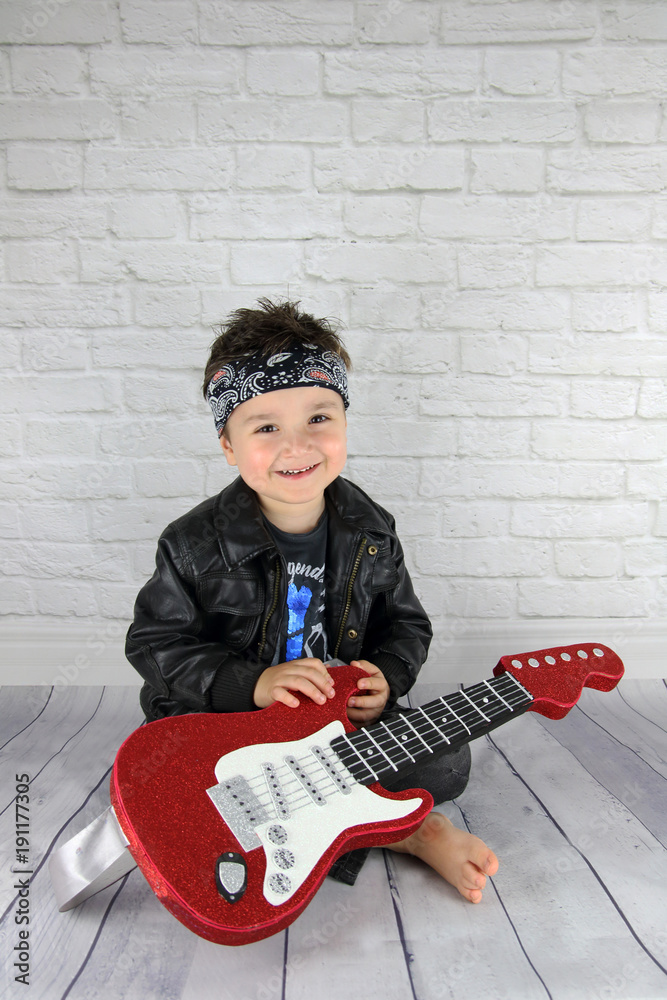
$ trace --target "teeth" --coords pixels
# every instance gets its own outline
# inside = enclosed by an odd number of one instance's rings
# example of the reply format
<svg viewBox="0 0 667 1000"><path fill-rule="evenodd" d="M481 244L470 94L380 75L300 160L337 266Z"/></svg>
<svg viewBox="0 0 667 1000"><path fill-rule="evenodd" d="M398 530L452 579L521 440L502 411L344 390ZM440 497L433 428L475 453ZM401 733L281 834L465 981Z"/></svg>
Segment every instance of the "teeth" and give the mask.
<svg viewBox="0 0 667 1000"><path fill-rule="evenodd" d="M283 470L283 474L292 475L298 474L302 472L307 471L315 466L311 465L302 469L294 470Z"/></svg>

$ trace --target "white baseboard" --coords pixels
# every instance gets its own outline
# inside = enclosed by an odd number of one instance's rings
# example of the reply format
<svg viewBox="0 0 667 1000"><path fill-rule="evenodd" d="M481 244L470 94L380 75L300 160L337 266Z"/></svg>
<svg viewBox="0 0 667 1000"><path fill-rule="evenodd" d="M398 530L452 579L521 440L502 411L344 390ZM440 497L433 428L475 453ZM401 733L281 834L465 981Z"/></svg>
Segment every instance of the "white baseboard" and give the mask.
<svg viewBox="0 0 667 1000"><path fill-rule="evenodd" d="M429 658L419 677L425 683L470 683L489 677L500 656L531 651L550 646L592 641L600 642L614 649L624 661L627 678L667 677L667 623L656 620L626 619L567 619L488 621L434 624L434 638ZM107 622L96 625L61 624L52 622L14 622L0 623L0 683L7 685L140 685L143 681L124 657L124 638L128 623Z"/></svg>

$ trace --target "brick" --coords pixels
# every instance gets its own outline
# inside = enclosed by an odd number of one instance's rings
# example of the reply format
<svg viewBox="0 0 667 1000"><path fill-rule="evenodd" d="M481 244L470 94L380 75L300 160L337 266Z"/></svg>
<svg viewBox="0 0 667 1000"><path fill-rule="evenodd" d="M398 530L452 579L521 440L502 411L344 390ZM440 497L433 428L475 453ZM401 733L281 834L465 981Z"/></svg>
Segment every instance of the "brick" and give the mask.
<svg viewBox="0 0 667 1000"><path fill-rule="evenodd" d="M661 333L667 332L667 292L660 291L654 292L649 290L648 297L648 321L649 329L654 332ZM648 371L647 374L653 374Z"/></svg>
<svg viewBox="0 0 667 1000"><path fill-rule="evenodd" d="M476 197L425 195L422 200L419 218L419 224L425 235L450 239L491 239L496 240L523 239L536 240L569 238L572 233L572 207L566 203L560 203L548 196L542 196L535 199L521 198L510 198L502 199L491 195Z"/></svg>
<svg viewBox="0 0 667 1000"><path fill-rule="evenodd" d="M462 420L458 421L458 435L459 439L458 452L462 457L484 458L492 460L509 459L526 459L530 452L530 426L522 420L475 417L474 419Z"/></svg>
<svg viewBox="0 0 667 1000"><path fill-rule="evenodd" d="M591 332L622 332L636 329L639 319L638 301L634 292L615 292L610 290L602 292L587 292L574 290L572 294L572 323L575 330Z"/></svg>
<svg viewBox="0 0 667 1000"><path fill-rule="evenodd" d="M402 540L413 539L430 535L438 535L441 521L440 504L420 503L414 501L407 503L393 503L391 513L395 518L399 536Z"/></svg>
<svg viewBox="0 0 667 1000"><path fill-rule="evenodd" d="M667 495L667 462L648 464L629 464L627 472L627 497L634 497L656 499L661 499Z"/></svg>
<svg viewBox="0 0 667 1000"><path fill-rule="evenodd" d="M123 101L121 120L121 136L123 141L135 146L153 146L158 145L163 147L189 145L195 140L195 119L194 102L163 100L147 102Z"/></svg>
<svg viewBox="0 0 667 1000"><path fill-rule="evenodd" d="M7 148L7 186L12 189L39 191L69 190L81 187L83 175L83 150L74 145L69 146L53 143L10 143Z"/></svg>
<svg viewBox="0 0 667 1000"><path fill-rule="evenodd" d="M159 326L189 326L198 322L200 317L200 302L198 290L190 285L185 286L163 287L142 284L133 289L135 321L141 325L150 327Z"/></svg>
<svg viewBox="0 0 667 1000"><path fill-rule="evenodd" d="M293 49L283 51L247 52L246 75L249 94L259 95L290 96L296 97L315 96L319 91L319 71L320 57L317 52L304 50L300 52Z"/></svg>
<svg viewBox="0 0 667 1000"><path fill-rule="evenodd" d="M87 190L110 190L123 189L148 191L153 190L178 191L225 190L229 187L233 171L233 153L229 150L192 148L151 150L105 149L92 147L86 151L84 166L84 182Z"/></svg>
<svg viewBox="0 0 667 1000"><path fill-rule="evenodd" d="M0 43L37 45L47 44L93 45L112 41L114 36L114 10L106 0L42 0L38 3L33 2L19 4L6 0L0 4Z"/></svg>
<svg viewBox="0 0 667 1000"><path fill-rule="evenodd" d="M536 334L530 338L529 355L529 370L533 372L630 377L634 375L654 376L667 374L667 345L657 340L614 338L596 334L568 339L562 339Z"/></svg>
<svg viewBox="0 0 667 1000"><path fill-rule="evenodd" d="M667 249L648 246L610 245L600 244L562 247L538 248L536 254L535 280L537 285L553 286L612 285L644 284L650 281L659 284L667 284Z"/></svg>
<svg viewBox="0 0 667 1000"><path fill-rule="evenodd" d="M481 417L544 416L559 416L565 412L566 396L562 386L551 383L517 378L470 376L434 376L422 382L420 411L428 416L477 416Z"/></svg>
<svg viewBox="0 0 667 1000"><path fill-rule="evenodd" d="M582 150L576 153L571 150L554 150L548 152L547 171L547 185L550 190L565 193L588 193L598 195L609 193L661 192L664 186L664 165L659 155L653 152L621 151L613 150Z"/></svg>
<svg viewBox="0 0 667 1000"><path fill-rule="evenodd" d="M115 137L117 129L117 115L112 105L105 101L93 99L43 100L7 99L0 104L0 131L6 139L19 139L36 140L40 139L85 140Z"/></svg>
<svg viewBox="0 0 667 1000"><path fill-rule="evenodd" d="M22 352L22 339L18 331L6 330L0 330L0 340L2 344L3 367L6 371L13 367L17 369L21 366Z"/></svg>
<svg viewBox="0 0 667 1000"><path fill-rule="evenodd" d="M426 43L430 41L435 27L437 12L433 10L433 5L423 0L413 0L407 5L399 0L357 0L357 16L358 36L360 41L372 43L390 43L411 44Z"/></svg>
<svg viewBox="0 0 667 1000"><path fill-rule="evenodd" d="M416 564L419 570L443 576L502 577L534 576L548 571L550 562L550 546L546 543L536 543L505 539L473 538L474 539L438 540L430 539L419 542L416 547Z"/></svg>
<svg viewBox="0 0 667 1000"><path fill-rule="evenodd" d="M577 209L576 230L576 238L581 241L616 241L623 242L649 239L651 225L651 206L639 199L630 200L593 198L581 201Z"/></svg>
<svg viewBox="0 0 667 1000"><path fill-rule="evenodd" d="M288 243L275 241L271 243L264 243L257 241L232 245L230 257L230 270L232 281L237 284L250 284L281 283L299 279L303 273L303 247L298 243Z"/></svg>
<svg viewBox="0 0 667 1000"><path fill-rule="evenodd" d="M319 191L341 190L364 191L380 191L392 189L419 190L457 190L463 187L465 163L463 150L442 150L416 147L408 150L389 147L379 149L362 147L356 149L314 150L314 182Z"/></svg>
<svg viewBox="0 0 667 1000"><path fill-rule="evenodd" d="M383 347L384 341L383 332L387 330L409 330L413 328L416 318L420 312L420 289L407 287L401 290L401 296L396 295L394 287L389 284L375 283L373 287L364 288L352 287L350 297L350 322L352 326L370 330L377 329L382 332L372 339L372 343L378 348L372 347L369 357L381 357L405 343L407 337L391 338L387 340L387 348ZM419 349L419 341L411 341L408 350ZM405 353L401 350L401 357L405 359Z"/></svg>
<svg viewBox="0 0 667 1000"><path fill-rule="evenodd" d="M15 48L10 52L12 79L12 89L14 93L36 97L48 94L85 96L87 84L87 65L83 53L72 45L62 45L57 47L28 46Z"/></svg>
<svg viewBox="0 0 667 1000"><path fill-rule="evenodd" d="M656 422L648 426L631 423L620 425L591 420L585 422L553 423L548 421L534 426L532 447L535 454L543 459L564 460L627 460L651 461L660 460L664 455L664 444L667 425Z"/></svg>
<svg viewBox="0 0 667 1000"><path fill-rule="evenodd" d="M325 0L294 0L288 5L272 2L258 2L254 0L229 0L222 6L215 0L203 0L199 4L200 28L200 43L206 45L292 45L313 44L319 47L350 44L354 37L354 9L351 0L339 0L333 4Z"/></svg>
<svg viewBox="0 0 667 1000"><path fill-rule="evenodd" d="M590 141L604 143L628 143L649 144L657 141L661 120L661 105L656 102L613 102L601 101L588 104L584 109L584 133Z"/></svg>
<svg viewBox="0 0 667 1000"><path fill-rule="evenodd" d="M562 293L531 290L514 290L510 293L499 291L450 293L424 293L423 324L426 328L454 328L488 330L561 330L569 318L568 298Z"/></svg>
<svg viewBox="0 0 667 1000"><path fill-rule="evenodd" d="M490 581L475 579L467 579L463 581L450 580L444 581L426 577L419 580L419 596L427 612L433 617L445 608L451 625L453 615L462 618L505 618L511 616L515 603L515 583L496 580Z"/></svg>
<svg viewBox="0 0 667 1000"><path fill-rule="evenodd" d="M61 500L85 500L129 497L133 492L129 468L119 466L118 462L105 462L98 459L90 462L86 460L71 462L41 460L34 468L27 467L21 472L24 478L29 475L29 493L23 494L32 497L44 495L51 501L55 495Z"/></svg>
<svg viewBox="0 0 667 1000"><path fill-rule="evenodd" d="M27 327L95 327L116 326L129 320L129 312L125 290L79 286L75 296L70 288L14 288L6 292L0 303L0 325Z"/></svg>
<svg viewBox="0 0 667 1000"><path fill-rule="evenodd" d="M82 581L72 582L66 579L59 579L56 587L52 581L43 581L38 578L31 583L34 594L35 609L38 614L62 618L99 616L101 610L95 597L93 584Z"/></svg>
<svg viewBox="0 0 667 1000"><path fill-rule="evenodd" d="M538 462L522 463L513 462L497 463L488 462L431 460L427 459L422 462L418 496L428 499L440 497L462 497L468 500L472 498L501 497L513 498L530 497L548 497L557 492L559 480L558 466Z"/></svg>
<svg viewBox="0 0 667 1000"><path fill-rule="evenodd" d="M189 199L190 217L190 236L193 240L232 239L244 240L263 239L311 239L315 237L335 237L341 235L341 202L339 197L284 194L271 194L243 195L234 194L221 197L217 195L200 195Z"/></svg>
<svg viewBox="0 0 667 1000"><path fill-rule="evenodd" d="M383 94L392 95L424 96L475 92L480 72L480 54L472 50L459 49L395 48L385 50L364 48L360 50L348 49L324 53L324 92L336 95Z"/></svg>
<svg viewBox="0 0 667 1000"><path fill-rule="evenodd" d="M236 147L237 161L237 185L242 190L256 189L291 190L302 192L310 186L311 167L309 150L295 145L274 145L262 146L258 144L244 145L239 143Z"/></svg>
<svg viewBox="0 0 667 1000"><path fill-rule="evenodd" d="M455 259L453 250L446 246L425 247L411 243L387 245L375 243L339 243L332 245L318 245L306 250L306 273L332 281L348 280L373 282L384 279L400 282L452 282L455 278Z"/></svg>
<svg viewBox="0 0 667 1000"><path fill-rule="evenodd" d="M589 463L578 461L574 463L562 464L559 469L559 475L557 491L558 496L574 499L579 498L593 499L618 498L623 495L625 478L624 466L619 462L613 463L605 463L598 461L593 461Z"/></svg>
<svg viewBox="0 0 667 1000"><path fill-rule="evenodd" d="M647 41L654 42L667 40L667 12L662 5L644 0L621 0L621 2L609 3L603 6L602 15L603 36L614 41Z"/></svg>
<svg viewBox="0 0 667 1000"><path fill-rule="evenodd" d="M342 102L288 99L284 99L278 103L271 100L239 100L226 102L212 101L207 98L198 102L198 133L201 143L214 144L249 140L267 142L282 141L315 142L330 142L332 137L345 135L348 131L348 109Z"/></svg>
<svg viewBox="0 0 667 1000"><path fill-rule="evenodd" d="M487 87L510 96L550 96L557 92L557 86L560 75L560 60L558 52L549 50L545 47L512 49L504 46L497 49L490 48L486 51L484 61L484 77Z"/></svg>
<svg viewBox="0 0 667 1000"><path fill-rule="evenodd" d="M510 529L512 534L521 537L552 538L564 538L619 537L645 534L649 525L649 505L645 503L632 503L624 502L614 504L570 503L516 504L513 509Z"/></svg>
<svg viewBox="0 0 667 1000"><path fill-rule="evenodd" d="M667 84L667 53L663 47L643 48L611 46L585 49L564 54L562 77L563 92L567 94L606 97L651 94L662 95Z"/></svg>
<svg viewBox="0 0 667 1000"><path fill-rule="evenodd" d="M470 191L476 194L503 193L536 193L544 188L545 165L543 152L538 149L508 149L478 150L472 149L470 155L471 170ZM557 210L557 206L552 204L552 212Z"/></svg>
<svg viewBox="0 0 667 1000"><path fill-rule="evenodd" d="M502 288L530 284L533 272L533 251L531 247L509 246L467 246L458 248L458 263L459 285L460 289L477 289Z"/></svg>
<svg viewBox="0 0 667 1000"><path fill-rule="evenodd" d="M655 528L655 534L662 537L667 535L667 503L664 502L659 505L657 518Z"/></svg>
<svg viewBox="0 0 667 1000"><path fill-rule="evenodd" d="M27 238L74 235L103 238L107 229L105 204L75 195L69 195L65 198L54 199L42 196L22 197L5 197L0 208L0 227L6 238Z"/></svg>
<svg viewBox="0 0 667 1000"><path fill-rule="evenodd" d="M181 243L147 240L128 240L111 243L81 243L81 281L88 282L120 281L130 275L147 282L166 282L180 284L187 282L219 282L227 269L229 252L227 247L193 243Z"/></svg>
<svg viewBox="0 0 667 1000"><path fill-rule="evenodd" d="M0 455L3 457L18 457L23 453L22 448L23 447L21 421L17 418L15 419L2 417L0 420Z"/></svg>
<svg viewBox="0 0 667 1000"><path fill-rule="evenodd" d="M189 488L203 496L204 483L201 468L197 462L182 460L168 463L148 460L135 463L134 474L136 485L136 496L162 498L183 496L183 484L187 483Z"/></svg>
<svg viewBox="0 0 667 1000"><path fill-rule="evenodd" d="M508 535L509 531L509 519L510 509L509 504L497 501L475 501L466 503L454 502L445 502L442 506L442 534L445 538L462 537L482 537Z"/></svg>
<svg viewBox="0 0 667 1000"><path fill-rule="evenodd" d="M193 387L182 375L163 372L156 374L144 371L136 375L127 375L123 380L123 394L125 404L128 410L141 414L146 413L153 415L173 412L187 414L191 412L196 397L193 392Z"/></svg>
<svg viewBox="0 0 667 1000"><path fill-rule="evenodd" d="M19 510L15 504L0 502L0 537L7 538L14 540L21 534L21 526L19 518Z"/></svg>
<svg viewBox="0 0 667 1000"><path fill-rule="evenodd" d="M373 195L353 197L347 200L344 205L343 214L346 230L358 236L379 237L416 236L417 203L413 198L395 196L377 197Z"/></svg>
<svg viewBox="0 0 667 1000"><path fill-rule="evenodd" d="M103 380L93 375L54 374L50 373L34 373L24 376L4 376L2 380L4 407L7 412L25 412L26 400L31 394L48 400L49 411L55 413L83 412L104 413L114 409L118 402L118 392L116 383L108 378Z"/></svg>
<svg viewBox="0 0 667 1000"><path fill-rule="evenodd" d="M162 0L158 6L139 0L120 0L120 20L123 39L130 43L150 42L155 44L174 45L197 42L197 12L194 0Z"/></svg>
<svg viewBox="0 0 667 1000"><path fill-rule="evenodd" d="M9 52L0 52L0 93L8 92L11 88L10 83L11 71L10 69Z"/></svg>
<svg viewBox="0 0 667 1000"><path fill-rule="evenodd" d="M112 505L94 505L91 511L91 531L94 537L101 542L147 541L155 545L159 526L167 525L183 512L179 505L169 498L153 498L146 500L131 499L121 500Z"/></svg>
<svg viewBox="0 0 667 1000"><path fill-rule="evenodd" d="M186 232L186 215L180 199L176 195L168 193L160 194L144 194L138 195L129 193L111 201L109 217L109 229L120 240L173 238Z"/></svg>
<svg viewBox="0 0 667 1000"><path fill-rule="evenodd" d="M639 403L637 411L639 416L650 419L657 418L667 418L667 384L664 379L650 378L644 380L639 392Z"/></svg>
<svg viewBox="0 0 667 1000"><path fill-rule="evenodd" d="M219 450L211 412L202 398L199 384L193 385L193 378L187 378L177 390L181 415L175 422L169 411L161 408L146 416L145 406L141 417L134 416L128 420L119 420L101 427L99 437L100 452L106 457L115 456L124 461L130 458L144 458L148 455L170 461L175 458L199 458L206 461Z"/></svg>
<svg viewBox="0 0 667 1000"><path fill-rule="evenodd" d="M354 423L350 417L348 429L348 446L351 455L393 456L403 454L410 454L415 456L452 455L456 453L456 429L451 426L443 426L442 421L428 421L421 418L416 424L414 419L394 419L390 421L366 417Z"/></svg>
<svg viewBox="0 0 667 1000"><path fill-rule="evenodd" d="M550 4L547 9L540 0L527 0L509 5L505 3L488 3L470 4L463 0L453 0L443 6L441 18L440 41L445 44L462 44L555 41L573 41L591 39L595 33L597 21L596 5L588 0L573 0L567 4Z"/></svg>
<svg viewBox="0 0 667 1000"><path fill-rule="evenodd" d="M87 331L80 331L69 329L57 329L55 330L41 330L35 333L29 331L25 332L22 355L24 370L36 372L43 371L47 372L59 370L82 371L87 369L90 361L89 348L89 339Z"/></svg>
<svg viewBox="0 0 667 1000"><path fill-rule="evenodd" d="M489 335L461 336L461 371L507 376L526 371L528 355L526 338L519 334L500 334Z"/></svg>
<svg viewBox="0 0 667 1000"><path fill-rule="evenodd" d="M576 110L572 104L556 101L547 102L495 101L478 100L470 101L446 101L434 100L428 111L428 135L434 142L469 142L482 143L513 142L536 143L568 142L576 139Z"/></svg>
<svg viewBox="0 0 667 1000"><path fill-rule="evenodd" d="M426 333L415 338L411 332L396 334L388 332L373 332L369 334L364 331L360 339L354 336L355 331L348 331L344 337L353 356L354 373L382 372L393 375L398 370L403 374L418 374L431 375L437 372L448 372L452 367L456 357L456 344L453 338Z"/></svg>
<svg viewBox="0 0 667 1000"><path fill-rule="evenodd" d="M73 458L77 457L93 459L95 455L95 436L91 434L90 427L84 424L81 419L74 421L64 421L51 418L47 421L43 420L27 420L25 428L24 438L26 448L31 456L52 456L56 454L64 457ZM86 535L87 529L84 523L83 530L71 541L79 541L81 537ZM67 540L55 534L53 537L60 541Z"/></svg>
<svg viewBox="0 0 667 1000"><path fill-rule="evenodd" d="M79 269L77 249L71 241L43 240L39 241L11 241L6 245L7 261L7 274L10 281L55 284L71 281L77 278Z"/></svg>
<svg viewBox="0 0 667 1000"><path fill-rule="evenodd" d="M663 540L657 541L627 542L623 545L624 571L628 577L664 577L667 573L667 547Z"/></svg>
<svg viewBox="0 0 667 1000"><path fill-rule="evenodd" d="M413 420L417 418L419 385L419 380L413 377L388 375L380 379L360 375L356 373L353 380L354 414L349 417L363 429L368 421L360 417L395 417L399 413L403 419L409 415Z"/></svg>
<svg viewBox="0 0 667 1000"><path fill-rule="evenodd" d="M600 379L591 380L575 379L572 383L570 394L570 412L572 416L586 418L602 418L615 419L634 416L637 412L637 400L639 387L637 381Z"/></svg>
<svg viewBox="0 0 667 1000"><path fill-rule="evenodd" d="M642 618L647 615L651 592L649 585L644 581L569 581L563 582L535 581L519 583L519 610L521 615L551 618L559 617L610 618Z"/></svg>
<svg viewBox="0 0 667 1000"><path fill-rule="evenodd" d="M425 118L423 102L416 100L383 99L360 99L352 102L352 137L359 142L404 142L417 143L424 139L424 128Z"/></svg>
<svg viewBox="0 0 667 1000"><path fill-rule="evenodd" d="M89 55L90 78L92 91L107 95L125 92L134 98L146 94L158 100L168 94L182 99L184 93L203 94L209 93L231 95L239 92L243 69L242 53L229 50L222 52L205 48L169 49L152 46L145 48L135 46L130 48L92 49Z"/></svg>
<svg viewBox="0 0 667 1000"><path fill-rule="evenodd" d="M621 565L620 553L617 544L610 542L602 542L597 537L595 541L555 542L555 563L557 571L561 577L612 577L618 575Z"/></svg>

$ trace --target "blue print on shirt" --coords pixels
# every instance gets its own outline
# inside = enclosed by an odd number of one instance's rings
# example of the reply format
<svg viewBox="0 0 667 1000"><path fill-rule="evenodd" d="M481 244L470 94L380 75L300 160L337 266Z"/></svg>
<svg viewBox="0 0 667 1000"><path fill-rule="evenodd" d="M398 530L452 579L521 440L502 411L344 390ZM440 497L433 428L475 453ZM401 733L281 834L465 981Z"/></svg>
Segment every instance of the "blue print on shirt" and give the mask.
<svg viewBox="0 0 667 1000"><path fill-rule="evenodd" d="M288 587L287 601L288 613L288 634L286 642L286 662L300 657L303 649L305 616L312 598L312 592L310 588L304 585L299 589L291 582Z"/></svg>

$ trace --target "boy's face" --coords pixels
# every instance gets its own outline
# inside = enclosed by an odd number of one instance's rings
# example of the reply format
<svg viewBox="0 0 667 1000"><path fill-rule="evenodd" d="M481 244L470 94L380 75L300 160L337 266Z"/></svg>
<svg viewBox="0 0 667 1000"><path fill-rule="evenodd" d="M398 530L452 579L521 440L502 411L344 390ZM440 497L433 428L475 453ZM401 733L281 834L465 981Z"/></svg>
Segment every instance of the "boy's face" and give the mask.
<svg viewBox="0 0 667 1000"><path fill-rule="evenodd" d="M258 495L260 504L269 520L286 516L293 518L302 511L305 517L324 508L323 490L342 472L346 459L346 419L343 401L339 394L331 389L316 387L291 387L262 394L244 402L234 409L227 422L221 442L228 463L237 467L242 478Z"/></svg>

